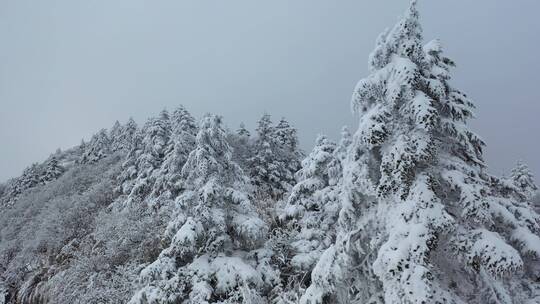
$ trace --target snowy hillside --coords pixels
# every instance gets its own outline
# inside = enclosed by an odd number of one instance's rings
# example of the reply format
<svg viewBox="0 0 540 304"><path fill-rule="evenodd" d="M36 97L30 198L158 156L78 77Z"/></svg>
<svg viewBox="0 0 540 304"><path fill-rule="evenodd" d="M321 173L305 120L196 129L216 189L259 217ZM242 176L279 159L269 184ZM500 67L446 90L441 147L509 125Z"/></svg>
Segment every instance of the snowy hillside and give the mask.
<svg viewBox="0 0 540 304"><path fill-rule="evenodd" d="M0 304L15 303L194 303L311 304L344 303L540 303L540 195L528 167L520 162L507 178L490 175L483 157L484 141L467 127L467 121L473 117L474 103L466 94L453 86L450 76L455 63L445 55L439 40L424 41L416 4L414 0L400 21L391 29L381 34L369 59L369 74L355 86L350 107L360 120L355 133L344 127L339 142L320 134L311 152L300 151L295 128L284 117L275 123L268 114L261 117L255 130L249 131L242 124L235 132L225 126L220 116L209 114L196 119L182 105L170 112L164 110L139 127L133 120L98 131L90 140L68 150L55 152L43 163L30 165L21 176L0 185Z"/></svg>

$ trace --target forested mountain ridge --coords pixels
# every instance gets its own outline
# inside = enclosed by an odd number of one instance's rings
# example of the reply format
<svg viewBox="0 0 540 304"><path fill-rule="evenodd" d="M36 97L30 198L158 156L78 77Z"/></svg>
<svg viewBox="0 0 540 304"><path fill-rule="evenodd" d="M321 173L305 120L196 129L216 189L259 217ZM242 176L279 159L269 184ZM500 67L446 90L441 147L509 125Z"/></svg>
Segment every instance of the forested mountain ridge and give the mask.
<svg viewBox="0 0 540 304"><path fill-rule="evenodd" d="M220 116L208 114L197 120L182 105L170 112L165 109L139 127L133 120L97 132L89 141L68 150L55 152L43 163L29 166L22 175L0 186L0 303L270 303L274 304L375 303L540 303L540 216L536 211L539 191L527 166L520 162L507 178L490 175L482 154L486 144L465 125L473 116L474 102L450 83L454 62L445 56L439 40L424 43L415 0L399 22L377 39L375 49L369 58L369 75L356 84L351 104L360 126L353 135L345 126L338 143L321 134L309 154L299 150L297 131L284 117L275 123L266 113L258 122L256 130L250 132L243 124L233 132L225 126Z"/></svg>

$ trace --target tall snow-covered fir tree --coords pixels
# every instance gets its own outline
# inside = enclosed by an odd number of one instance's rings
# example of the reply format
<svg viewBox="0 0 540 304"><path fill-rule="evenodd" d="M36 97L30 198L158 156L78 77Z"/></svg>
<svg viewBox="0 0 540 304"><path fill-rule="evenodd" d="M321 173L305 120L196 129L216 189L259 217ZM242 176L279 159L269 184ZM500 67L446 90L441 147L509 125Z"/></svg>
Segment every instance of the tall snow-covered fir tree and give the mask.
<svg viewBox="0 0 540 304"><path fill-rule="evenodd" d="M239 130L238 128L237 132L236 132L238 136L244 139L246 139L250 137L251 136L250 132L246 129L246 127L244 123L240 123Z"/></svg>
<svg viewBox="0 0 540 304"><path fill-rule="evenodd" d="M287 150L293 152L297 152L298 143L297 130L291 126L289 122L288 122L283 116L275 127L275 137L278 143Z"/></svg>
<svg viewBox="0 0 540 304"><path fill-rule="evenodd" d="M138 159L142 152L142 138L143 136L142 129L137 128L135 124L134 126L135 128L131 139L126 157L122 165L122 170L117 179L118 184L117 192L122 194L129 195L134 187L135 181L138 174Z"/></svg>
<svg viewBox="0 0 540 304"><path fill-rule="evenodd" d="M309 275L323 251L334 243L336 232L335 226L340 205L339 198L339 184L341 176L341 165L336 156L337 145L325 136L321 134L317 139L313 150L302 162L302 168L296 173L297 183L292 189L291 193L283 210L279 215L286 228L291 231L289 239L292 255L286 262L292 269L292 273L288 274L289 283L298 284L303 288L306 280L309 280Z"/></svg>
<svg viewBox="0 0 540 304"><path fill-rule="evenodd" d="M275 140L272 136L275 134L270 115L264 114L258 122L257 130L257 137L254 144L254 154L249 160L251 171L252 181L263 193L267 193L271 195L277 195L276 190L282 192L280 181L280 174L276 171L280 168L275 157Z"/></svg>
<svg viewBox="0 0 540 304"><path fill-rule="evenodd" d="M535 184L534 177L532 173L526 164L519 160L516 165L512 170L510 176L511 181L528 200L532 199L536 193L538 189L537 185Z"/></svg>
<svg viewBox="0 0 540 304"><path fill-rule="evenodd" d="M92 163L96 162L110 154L111 150L111 142L106 129L102 129L97 133L93 135L89 142L85 145L85 149L79 162L83 164L88 163Z"/></svg>
<svg viewBox="0 0 540 304"><path fill-rule="evenodd" d="M357 83L352 100L352 110L360 115L359 128L348 151L344 176L342 208L339 217L339 231L336 243L323 254L312 274L312 284L302 299L302 303L523 303L538 296L538 285L526 271L530 260L540 257L539 216L501 181L486 172L482 154L483 142L465 124L473 115L473 102L450 84L450 69L455 64L443 55L441 44L435 40L422 46L422 31L419 21L416 1L412 1L403 18L390 30L380 35L369 61L370 75Z"/></svg>
<svg viewBox="0 0 540 304"><path fill-rule="evenodd" d="M114 152L121 150L120 140L119 140L123 131L123 127L122 126L118 120L117 119L111 128L108 135L110 139L111 143L111 151Z"/></svg>
<svg viewBox="0 0 540 304"><path fill-rule="evenodd" d="M268 254L260 248L265 240L268 228L265 222L259 218L247 191L248 180L238 165L232 161L232 152L226 140L226 134L221 125L221 117L208 115L202 121L196 140L197 144L195 150L191 152L182 170L182 184L185 190L176 200L176 211L168 225L164 241L168 244L155 262L146 267L141 274L142 282L147 285L132 298L131 303L243 303L258 303L267 285L271 285L272 274L264 268L269 267Z"/></svg>
<svg viewBox="0 0 540 304"><path fill-rule="evenodd" d="M348 127L347 126L343 126L341 132L341 138L335 151L336 156L340 161L344 161L346 157L347 153L347 151L352 142L352 136Z"/></svg>
<svg viewBox="0 0 540 304"><path fill-rule="evenodd" d="M163 194L167 197L171 198L177 193L181 186L177 184L180 181L181 171L190 153L195 148L195 139L198 129L194 118L182 105L174 110L170 118L171 132L168 146L164 161L156 175L158 176L153 189L153 196L158 197Z"/></svg>
<svg viewBox="0 0 540 304"><path fill-rule="evenodd" d="M287 189L291 188L294 184L295 179L294 178L295 173L301 168L301 158L304 156L299 149L298 137L296 128L292 127L288 121L283 116L275 127L275 133L274 137L278 144L278 158L280 161L282 168L282 179L285 184Z"/></svg>
<svg viewBox="0 0 540 304"><path fill-rule="evenodd" d="M285 193L291 189L294 182L294 175L300 167L299 158L301 154L298 150L296 131L285 119L281 119L277 127L273 125L270 115L264 114L258 122L257 130L257 137L254 142L253 155L249 161L251 170L252 182L259 188L261 193L265 194L273 198L281 198Z"/></svg>
<svg viewBox="0 0 540 304"><path fill-rule="evenodd" d="M120 151L129 151L134 136L137 131L137 125L133 118L129 118L128 122L124 125L121 125L117 120L111 129L109 135L111 142L111 148L113 152Z"/></svg>
<svg viewBox="0 0 540 304"><path fill-rule="evenodd" d="M64 168L60 165L56 156L51 156L47 161L45 165L45 167L42 174L41 175L40 180L42 183L46 183L57 179L64 172Z"/></svg>
<svg viewBox="0 0 540 304"><path fill-rule="evenodd" d="M144 134L142 142L145 152L152 155L153 158L161 160L165 157L172 129L171 128L170 116L167 110L162 110L158 116L159 117L152 118L146 123L143 130Z"/></svg>
<svg viewBox="0 0 540 304"><path fill-rule="evenodd" d="M131 175L136 179L131 181L124 181L128 186L123 187L129 192L129 197L131 202L140 202L152 192L154 184L157 178L157 172L161 166L167 153L170 142L171 128L169 114L165 109L156 117L150 118L145 124L141 132L140 144L131 148L136 150L129 153L131 157L136 157L136 159L129 160L125 165L135 171ZM134 141L140 140L135 137Z"/></svg>
<svg viewBox="0 0 540 304"><path fill-rule="evenodd" d="M251 155L253 147L252 146L252 141L251 134L243 122L239 127L234 133L229 134L229 141L231 145L234 150L233 160L239 164L246 172L250 172L249 164L249 160L252 155Z"/></svg>
<svg viewBox="0 0 540 304"><path fill-rule="evenodd" d="M4 195L1 197L0 203L1 202L0 206L8 206L13 204L17 199L20 194L29 189L39 185L41 177L41 171L37 163L35 163L30 166L24 169L22 174L20 177L13 179L8 182L4 191Z"/></svg>

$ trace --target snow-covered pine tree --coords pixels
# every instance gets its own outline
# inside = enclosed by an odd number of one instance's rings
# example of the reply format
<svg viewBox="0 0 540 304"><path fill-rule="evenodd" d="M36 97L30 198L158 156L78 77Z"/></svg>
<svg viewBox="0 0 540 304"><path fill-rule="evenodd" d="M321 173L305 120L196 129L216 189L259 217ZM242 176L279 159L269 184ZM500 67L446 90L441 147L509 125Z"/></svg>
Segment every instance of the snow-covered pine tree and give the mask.
<svg viewBox="0 0 540 304"><path fill-rule="evenodd" d="M38 163L33 163L32 165L26 168L21 176L22 177L17 178L17 184L16 188L20 190L17 191L18 194L24 190L34 187L39 184L40 180L40 176L42 171Z"/></svg>
<svg viewBox="0 0 540 304"><path fill-rule="evenodd" d="M156 159L163 159L167 151L169 141L172 129L171 127L170 116L167 110L162 110L158 116L159 117L152 118L146 123L143 130L144 135L142 140L143 148L145 152L151 154Z"/></svg>
<svg viewBox="0 0 540 304"><path fill-rule="evenodd" d="M243 122L241 123L240 124L238 131L237 129L237 134L239 137L247 140L250 136L250 133L246 128L245 124Z"/></svg>
<svg viewBox="0 0 540 304"><path fill-rule="evenodd" d="M291 126L289 122L283 117L282 117L276 126L274 130L276 139L280 146L289 151L294 152L298 151L298 143L297 130Z"/></svg>
<svg viewBox="0 0 540 304"><path fill-rule="evenodd" d="M164 242L168 244L157 260L142 271L141 277L146 286L134 295L130 303L243 303L258 303L267 286L273 284L272 280L276 279L269 270L269 253L259 248L265 241L268 227L258 216L247 192L248 180L238 165L233 162L231 156L232 151L226 139L226 134L221 125L221 117L208 115L202 120L196 142L196 149L190 153L188 160L182 170L182 184L185 190L176 201L177 210L167 228Z"/></svg>
<svg viewBox="0 0 540 304"><path fill-rule="evenodd" d="M85 145L85 149L80 159L80 163L84 164L88 163L92 163L96 162L105 157L111 152L111 143L106 129L101 129L99 132L93 135L88 144Z"/></svg>
<svg viewBox="0 0 540 304"><path fill-rule="evenodd" d="M339 200L339 175L335 172L341 172L341 167L335 153L337 146L324 135L320 135L313 150L302 162L302 168L296 173L297 183L293 188L280 217L289 230L293 231L290 244L293 250L293 255L288 262L295 272L288 276L289 281L295 280L301 287L305 287L303 281L309 280L309 275L323 251L334 243L336 231L335 226L340 205Z"/></svg>
<svg viewBox="0 0 540 304"><path fill-rule="evenodd" d="M275 128L275 136L277 143L278 156L281 163L281 167L283 168L282 176L282 180L286 185L286 189L289 190L295 183L294 175L301 167L301 158L304 156L298 147L298 137L296 128L292 127L286 119L282 117Z"/></svg>
<svg viewBox="0 0 540 304"><path fill-rule="evenodd" d="M194 118L188 110L182 105L175 109L172 115L171 120L172 131L173 135L181 135L185 133L196 136L198 132L198 127L196 122Z"/></svg>
<svg viewBox="0 0 540 304"><path fill-rule="evenodd" d="M38 164L36 162L30 166L24 169L22 174L20 177L10 180L7 185L0 205L9 206L16 202L19 195L28 189L32 188L40 184L40 178L42 170Z"/></svg>
<svg viewBox="0 0 540 304"><path fill-rule="evenodd" d="M352 136L348 127L347 126L343 126L341 132L341 138L337 147L336 148L335 152L336 156L340 161L344 161L346 157L347 153L347 149L348 149L352 142Z"/></svg>
<svg viewBox="0 0 540 304"><path fill-rule="evenodd" d="M64 172L64 168L59 164L58 159L54 156L53 156L46 162L44 170L41 175L40 180L41 183L46 183L57 179Z"/></svg>
<svg viewBox="0 0 540 304"><path fill-rule="evenodd" d="M87 144L84 139L85 138L82 138L80 143L78 147L77 146L77 151L82 157L82 155L86 149Z"/></svg>
<svg viewBox="0 0 540 304"><path fill-rule="evenodd" d="M279 127L273 126L270 115L264 114L258 122L257 133L253 148L253 155L249 161L251 172L252 181L258 188L260 194L276 199L280 199L285 193L291 189L294 182L294 175L300 166L299 158L301 154L298 150L297 143L296 130L290 126L286 120L282 119L280 122Z"/></svg>
<svg viewBox="0 0 540 304"><path fill-rule="evenodd" d="M138 130L137 125L133 118L129 118L128 122L124 125L121 125L117 120L109 133L109 137L111 141L111 148L112 152L120 151L124 151L128 152L131 147L131 143L135 134Z"/></svg>
<svg viewBox="0 0 540 304"><path fill-rule="evenodd" d="M157 198L163 195L167 198L171 198L177 194L182 185L178 185L181 175L181 171L190 153L195 148L195 140L198 130L194 117L182 106L180 106L172 112L170 120L171 128L171 134L169 140L168 150L162 165L156 175L157 179L154 186L152 196Z"/></svg>
<svg viewBox="0 0 540 304"><path fill-rule="evenodd" d="M515 167L511 170L510 178L512 182L526 198L526 199L531 200L537 192L538 188L535 183L533 175L528 166L522 161L518 161Z"/></svg>
<svg viewBox="0 0 540 304"><path fill-rule="evenodd" d="M380 36L375 50L370 57L370 76L360 81L354 90L352 108L360 117L359 128L348 151L344 175L342 208L339 217L339 229L336 243L324 253L312 273L312 284L302 299L303 303L525 303L534 297L535 284L524 270L530 258L537 259L540 254L540 240L537 236L539 217L498 179L487 174L482 157L483 142L465 124L472 115L473 103L467 96L450 85L451 60L443 56L440 43L433 41L422 47L422 32L418 17L416 1L412 1L405 15L393 28Z"/></svg>
<svg viewBox="0 0 540 304"><path fill-rule="evenodd" d="M280 181L279 166L276 159L275 150L274 128L269 114L264 114L258 122L257 130L257 137L255 140L253 148L253 156L248 160L251 171L250 175L252 179L252 183L258 188L258 192L264 196L275 196L281 194L283 191Z"/></svg>
<svg viewBox="0 0 540 304"><path fill-rule="evenodd" d="M127 145L128 148L132 147L131 146L132 140L139 129L137 124L134 119L130 117L127 122L124 126L122 132L121 138L121 142Z"/></svg>
<svg viewBox="0 0 540 304"><path fill-rule="evenodd" d="M131 189L129 196L129 202L140 202L150 194L157 178L157 174L155 174L162 164L167 151L171 133L171 126L168 111L164 110L156 117L150 118L145 124L142 130L142 136L140 146L141 147L129 154L135 154L136 158L133 164L126 164L136 170L136 179L131 183L133 187L126 187Z"/></svg>
<svg viewBox="0 0 540 304"><path fill-rule="evenodd" d="M343 178L343 169L344 163L346 159L348 149L352 142L352 136L347 126L343 126L341 133L341 138L333 153L334 157L331 164L329 166L329 173L335 180L339 180Z"/></svg>
<svg viewBox="0 0 540 304"><path fill-rule="evenodd" d="M247 129L244 123L240 123L240 125L236 132L229 132L228 136L228 140L230 145L234 152L233 155L233 161L240 165L245 172L251 172L250 161L253 155L253 143L251 137L251 133Z"/></svg>
<svg viewBox="0 0 540 304"><path fill-rule="evenodd" d="M132 190L135 183L136 178L138 174L138 167L137 161L142 152L142 129L138 129L135 125L135 130L132 137L126 157L122 165L122 170L117 179L118 184L117 193L128 195L130 194Z"/></svg>
<svg viewBox="0 0 540 304"><path fill-rule="evenodd" d="M137 165L137 160L141 153L142 143L142 131L135 122L133 118L130 117L128 121L122 129L120 136L117 141L119 146L126 152L126 157L122 165L122 170L116 179L118 183L118 187L116 188L116 192L122 194L129 194L132 189L138 172Z"/></svg>
<svg viewBox="0 0 540 304"><path fill-rule="evenodd" d="M110 129L109 134L109 138L111 142L111 151L114 152L121 150L121 146L119 140L123 130L122 126L118 120L116 120L112 128Z"/></svg>

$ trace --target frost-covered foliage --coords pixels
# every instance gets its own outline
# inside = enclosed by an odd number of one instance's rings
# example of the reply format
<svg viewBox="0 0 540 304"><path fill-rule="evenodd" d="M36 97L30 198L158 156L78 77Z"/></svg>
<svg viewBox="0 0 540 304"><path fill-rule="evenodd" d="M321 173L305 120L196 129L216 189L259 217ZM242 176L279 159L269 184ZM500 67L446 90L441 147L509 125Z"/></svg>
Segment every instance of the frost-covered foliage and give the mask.
<svg viewBox="0 0 540 304"><path fill-rule="evenodd" d="M524 303L535 296L536 283L526 272L528 257L539 258L538 215L500 180L487 174L482 156L483 141L464 125L472 115L473 103L468 97L450 85L450 72L453 62L443 55L441 44L435 40L422 47L422 32L414 0L406 13L393 29L380 35L369 63L371 75L359 81L353 93L352 110L360 115L359 128L349 149L345 166L342 207L339 217L340 227L336 243L324 253L312 274L312 284L302 299L303 303L322 303L326 301L342 303L487 303Z"/></svg>
<svg viewBox="0 0 540 304"><path fill-rule="evenodd" d="M280 304L483 303L540 303L540 215L540 197L529 169L520 163L509 178L497 178L488 173L483 158L484 142L465 125L473 115L473 101L451 85L452 60L446 57L438 40L423 44L416 4L413 0L403 19L379 37L369 60L370 75L360 81L353 92L352 110L359 115L359 127L353 136L345 126L338 144L321 135L306 159L298 148L297 130L284 119L273 125L269 115L262 116L252 136L243 124L235 133L227 130L219 116L207 115L198 124L184 106L149 119L140 129L131 118L124 126L117 121L109 131L103 129L82 145L52 154L45 162L28 167L21 176L0 185L0 304L70 303L195 304L213 303Z"/></svg>
<svg viewBox="0 0 540 304"><path fill-rule="evenodd" d="M244 123L241 123L239 127L235 133L228 133L228 140L230 144L234 151L233 160L239 164L245 172L251 172L248 161L251 157L252 152L253 138L251 137L251 133L247 129Z"/></svg>
<svg viewBox="0 0 540 304"><path fill-rule="evenodd" d="M139 157L142 153L142 140L143 134L141 129L136 129L133 136L126 158L122 164L122 170L117 178L119 186L116 190L120 193L127 195L131 193L138 175L138 161Z"/></svg>
<svg viewBox="0 0 540 304"><path fill-rule="evenodd" d="M128 199L127 204L140 204L152 191L155 183L158 177L157 174L164 160L168 150L171 134L171 125L169 115L167 111L163 110L158 117L151 117L145 124L140 132L136 132L130 149L129 155L123 165L124 173L120 176L121 188L123 193L128 195Z"/></svg>
<svg viewBox="0 0 540 304"><path fill-rule="evenodd" d="M118 177L119 187L117 188L118 192L127 195L126 205L143 203L156 208L165 201L172 199L178 194L182 187L180 183L180 172L189 154L195 146L195 137L197 130L195 120L184 107L180 106L170 114L166 111L162 111L159 116L149 119L140 131L135 127L129 128L131 137L127 156L122 166L123 170Z"/></svg>
<svg viewBox="0 0 540 304"><path fill-rule="evenodd" d="M97 133L92 136L89 143L85 145L83 154L80 159L80 164L92 163L96 162L105 157L111 153L111 142L106 129L102 129Z"/></svg>
<svg viewBox="0 0 540 304"><path fill-rule="evenodd" d="M300 161L301 153L298 149L298 141L296 131L285 119L281 119L277 126L273 126L270 115L264 114L258 122L257 130L257 137L254 142L252 155L248 161L251 170L252 182L260 191L259 194L264 197L281 198L285 193L291 189L294 183L294 175L300 167Z"/></svg>
<svg viewBox="0 0 540 304"><path fill-rule="evenodd" d="M67 281L60 282L55 286L49 286L49 281L65 266L61 250L69 243L76 239L87 237L93 229L96 214L112 201L112 187L110 176L116 174L120 157L116 156L104 160L90 166L78 165L72 167L56 180L50 182L45 185L25 191L14 205L0 211L0 285L8 289L8 303L35 303L39 298L48 299L51 292L60 292L55 288L61 288ZM70 303L58 300L54 303ZM70 293L74 291L70 289L63 292Z"/></svg>
<svg viewBox="0 0 540 304"><path fill-rule="evenodd" d="M35 163L25 169L20 177L11 180L5 185L3 187L2 193L0 193L0 206L8 206L14 204L20 195L26 191L35 187L46 184L57 179L57 178L61 176L65 169L59 162L56 156L52 155L45 163L39 164Z"/></svg>
<svg viewBox="0 0 540 304"><path fill-rule="evenodd" d="M137 125L133 118L129 118L128 122L124 125L121 125L117 120L111 129L109 133L109 137L111 141L111 148L112 152L121 151L129 151L135 135L138 129Z"/></svg>
<svg viewBox="0 0 540 304"><path fill-rule="evenodd" d="M65 151L58 151L41 164L33 164L22 176L1 185L0 194L2 204L0 235L0 290L7 303L124 303L145 298L154 303L169 303L170 296L196 303L203 301L226 303L265 303L269 299L284 298L287 292L280 280L280 267L273 249L279 247L284 239L268 235L273 223L276 201L268 197L258 201L255 194L264 192L252 184L250 176L234 161L239 160L246 169L257 147L244 126L237 134L226 134L219 117L207 116L202 122L200 132L195 120L184 107L179 107L169 115L166 111L151 119L140 130L131 118L125 125L116 122L110 131L100 130L90 141ZM283 163L293 155L292 163L298 162L296 131L283 120L271 137L276 159ZM157 277L152 277L158 269L163 272ZM19 197L21 202L13 204Z"/></svg>
<svg viewBox="0 0 540 304"><path fill-rule="evenodd" d="M538 214L539 213L540 215L540 192L536 192L538 193L532 198L532 203L535 208Z"/></svg>
<svg viewBox="0 0 540 304"><path fill-rule="evenodd" d="M246 128L245 124L243 123L241 123L238 130L237 131L238 136L245 140L247 140L251 135L251 134Z"/></svg>
<svg viewBox="0 0 540 304"><path fill-rule="evenodd" d="M45 184L51 181L55 180L64 172L64 168L60 165L56 157L52 156L46 163L43 171L40 178L40 181Z"/></svg>
<svg viewBox="0 0 540 304"><path fill-rule="evenodd" d="M198 130L194 119L188 111L182 106L174 110L170 119L171 129L171 133L164 161L159 170L156 174L157 176L152 195L157 199L162 195L171 198L177 194L181 187L180 183L181 172L190 152L195 148L195 138Z"/></svg>
<svg viewBox="0 0 540 304"><path fill-rule="evenodd" d="M534 177L532 173L526 164L520 161L516 165L516 167L512 169L510 177L511 182L514 184L525 197L526 199L531 200L537 192L538 188L534 181Z"/></svg>
<svg viewBox="0 0 540 304"><path fill-rule="evenodd" d="M339 159L340 162L343 162L345 160L347 155L347 151L352 142L352 136L348 127L343 125L341 133L341 138L335 151L334 152L335 156Z"/></svg>
<svg viewBox="0 0 540 304"><path fill-rule="evenodd" d="M261 273L259 269L268 267L268 253L261 248L266 238L268 228L265 222L259 217L247 191L248 179L238 165L232 161L232 151L226 140L226 134L221 125L221 117L209 115L202 120L196 142L196 148L190 154L182 170L182 184L185 190L176 200L174 214L166 229L164 242L168 244L156 261L147 266L141 273L141 280L146 286L136 293L129 303L234 303L247 302L260 297L266 288L273 283L271 273Z"/></svg>
<svg viewBox="0 0 540 304"><path fill-rule="evenodd" d="M116 120L113 126L110 130L108 135L111 142L111 150L113 151L117 151L121 149L120 139L122 132L122 127L119 121L117 120Z"/></svg>
<svg viewBox="0 0 540 304"><path fill-rule="evenodd" d="M299 288L305 288L305 283L309 278L315 264L319 259L323 251L330 247L335 241L335 229L339 208L339 183L341 179L341 164L336 155L337 145L325 136L320 135L313 150L302 162L302 167L297 173L297 183L292 189L285 206L279 215L281 220L290 231L287 235L291 253L287 263L292 269L288 276L289 283L299 284Z"/></svg>
<svg viewBox="0 0 540 304"><path fill-rule="evenodd" d="M25 169L20 177L11 180L7 182L3 191L4 193L1 198L2 205L8 206L13 204L17 199L19 195L25 191L38 185L40 180L39 175L39 165L35 163Z"/></svg>
<svg viewBox="0 0 540 304"><path fill-rule="evenodd" d="M136 291L138 274L145 264L154 260L158 256L161 246L158 232L165 230L164 216L138 209L111 209L120 198L114 190L125 154L121 152L114 153L88 165L77 162L85 151L77 147L63 152L57 152L42 164L34 164L26 174L14 180L23 180L33 172L31 180L43 181L31 188L27 188L20 193L16 204L3 207L0 213L0 289L5 303L126 303Z"/></svg>

